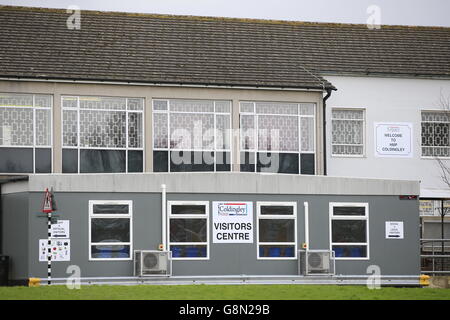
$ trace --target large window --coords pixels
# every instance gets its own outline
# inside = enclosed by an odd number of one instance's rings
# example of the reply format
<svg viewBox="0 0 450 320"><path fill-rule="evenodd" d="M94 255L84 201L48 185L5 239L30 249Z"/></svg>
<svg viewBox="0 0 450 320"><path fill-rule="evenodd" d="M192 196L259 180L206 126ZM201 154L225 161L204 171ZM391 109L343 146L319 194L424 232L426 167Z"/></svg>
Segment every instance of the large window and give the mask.
<svg viewBox="0 0 450 320"><path fill-rule="evenodd" d="M241 156L240 154L241 171L252 172L266 172L302 174L315 174L315 104L311 103L252 102L240 102Z"/></svg>
<svg viewBox="0 0 450 320"><path fill-rule="evenodd" d="M52 95L25 94L18 94L0 93L0 173L52 173Z"/></svg>
<svg viewBox="0 0 450 320"><path fill-rule="evenodd" d="M143 125L143 110L144 100L140 98L66 96L62 97L63 137L62 166L63 173L102 173L125 172L142 172L144 160L143 149L144 142Z"/></svg>
<svg viewBox="0 0 450 320"><path fill-rule="evenodd" d="M295 202L257 202L257 215L258 219L257 232L258 245L257 246L258 253L257 254L258 259L295 259L297 256L297 224L296 220L297 214L297 207Z"/></svg>
<svg viewBox="0 0 450 320"><path fill-rule="evenodd" d="M89 203L89 260L132 260L132 201L113 201L91 200Z"/></svg>
<svg viewBox="0 0 450 320"><path fill-rule="evenodd" d="M422 111L421 116L422 120L421 127L421 141L422 157L450 157L450 113L443 111Z"/></svg>
<svg viewBox="0 0 450 320"><path fill-rule="evenodd" d="M364 134L365 130L364 109L349 109L333 108L332 111L332 155L341 156L364 156Z"/></svg>
<svg viewBox="0 0 450 320"><path fill-rule="evenodd" d="M179 259L192 259L196 260L209 259L209 202L202 201L198 202L192 201L168 201L169 225L169 246L174 260Z"/></svg>
<svg viewBox="0 0 450 320"><path fill-rule="evenodd" d="M231 101L193 100L172 99L168 100L157 99L153 101L153 129L154 171L159 172L214 171L231 171Z"/></svg>
<svg viewBox="0 0 450 320"><path fill-rule="evenodd" d="M369 259L369 240L368 207L368 203L330 203L330 249L335 251L335 257L338 259Z"/></svg>

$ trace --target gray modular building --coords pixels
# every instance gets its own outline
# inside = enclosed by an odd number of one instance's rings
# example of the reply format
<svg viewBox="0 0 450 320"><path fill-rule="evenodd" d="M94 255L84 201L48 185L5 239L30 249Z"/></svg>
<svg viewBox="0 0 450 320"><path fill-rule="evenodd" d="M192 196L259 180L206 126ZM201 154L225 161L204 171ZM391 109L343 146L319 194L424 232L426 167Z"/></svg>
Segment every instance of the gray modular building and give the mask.
<svg viewBox="0 0 450 320"><path fill-rule="evenodd" d="M11 182L2 184L3 252L12 258L11 278L17 280L33 277L47 278L47 261L40 258L39 240L47 238L47 220L41 212L45 188L53 188L57 209L54 213L56 219L70 221L70 257L68 261L55 261L52 265L52 277L65 279L68 265L80 266L81 277L130 277L134 275L132 250L156 250L163 242L172 252L172 276L298 275L298 252L305 243L310 250L320 249L333 250L336 254L335 273L339 275L366 275L369 265L377 265L383 275L418 275L420 269L418 240L419 230L418 199L406 200L399 196L418 194L419 182L386 180L248 173L150 173L145 174L75 175L30 175L28 180ZM227 236L219 225L223 218L215 213L219 203L241 208L247 207L247 217L224 217L229 222L249 218L244 224L238 223L231 228L239 233L244 229L249 236L233 237L229 227ZM403 221L403 236L392 240L386 237L386 224L390 221ZM167 202L167 215L163 214L163 195ZM163 220L166 220L166 234L164 234ZM165 196L161 184L166 186Z"/></svg>
<svg viewBox="0 0 450 320"><path fill-rule="evenodd" d="M83 278L120 278L142 274L142 250L158 250L172 256L165 269L174 277L229 276L295 276L309 272L302 264L314 250L324 250L324 274L367 276L368 267L376 266L381 274L393 276L416 276L420 273L419 246L419 181L370 179L326 176L335 160L349 161L365 147L362 113L343 110L327 125L327 99L340 93L324 74L352 74L372 76L415 74L426 76L449 76L439 63L448 51L440 46L449 31L432 28L384 27L377 31L369 30L366 25L352 25L81 11L81 25L73 24L78 19L65 10L0 6L0 120L1 254L11 256L11 280L25 280L29 278L68 278L68 266L78 266ZM43 211L45 189L51 190L57 207L50 225ZM365 96L368 87L351 91ZM333 40L324 42L324 35L331 35ZM361 166L369 172L372 166Z"/></svg>

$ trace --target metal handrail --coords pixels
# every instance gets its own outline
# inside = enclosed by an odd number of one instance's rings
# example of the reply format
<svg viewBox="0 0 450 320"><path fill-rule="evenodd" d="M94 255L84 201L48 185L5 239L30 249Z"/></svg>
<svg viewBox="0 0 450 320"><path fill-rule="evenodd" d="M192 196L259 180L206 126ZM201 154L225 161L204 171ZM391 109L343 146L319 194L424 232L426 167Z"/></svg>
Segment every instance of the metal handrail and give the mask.
<svg viewBox="0 0 450 320"><path fill-rule="evenodd" d="M450 258L450 253L446 254L447 250L450 252L450 245L446 245L446 243L450 243L450 239L420 239L421 255L420 253L421 265L421 273L431 274L434 275L450 274L450 262L446 265L444 260ZM432 264L432 270L423 270L423 267L422 263L423 259L431 260ZM442 270L436 270L436 259L441 259L439 264Z"/></svg>

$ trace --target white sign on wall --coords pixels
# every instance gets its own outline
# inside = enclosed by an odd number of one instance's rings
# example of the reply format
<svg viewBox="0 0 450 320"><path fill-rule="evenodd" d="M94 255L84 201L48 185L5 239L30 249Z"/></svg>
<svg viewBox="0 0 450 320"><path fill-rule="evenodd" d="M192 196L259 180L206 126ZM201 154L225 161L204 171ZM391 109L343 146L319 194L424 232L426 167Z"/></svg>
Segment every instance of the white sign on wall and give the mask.
<svg viewBox="0 0 450 320"><path fill-rule="evenodd" d="M68 220L58 220L57 222L51 225L51 238L56 239L66 238L70 238L70 221Z"/></svg>
<svg viewBox="0 0 450 320"><path fill-rule="evenodd" d="M374 123L375 135L375 156L380 157L413 157L412 145L413 147L412 138L412 123Z"/></svg>
<svg viewBox="0 0 450 320"><path fill-rule="evenodd" d="M70 261L70 239L52 239L51 242L51 261ZM43 262L44 261L48 261L48 239L39 239L39 261Z"/></svg>
<svg viewBox="0 0 450 320"><path fill-rule="evenodd" d="M231 201L227 201L223 202L213 202L213 243L253 243L253 202L243 202L239 201L235 202Z"/></svg>
<svg viewBox="0 0 450 320"><path fill-rule="evenodd" d="M403 239L404 237L403 221L386 221L385 225L386 229L386 239Z"/></svg>

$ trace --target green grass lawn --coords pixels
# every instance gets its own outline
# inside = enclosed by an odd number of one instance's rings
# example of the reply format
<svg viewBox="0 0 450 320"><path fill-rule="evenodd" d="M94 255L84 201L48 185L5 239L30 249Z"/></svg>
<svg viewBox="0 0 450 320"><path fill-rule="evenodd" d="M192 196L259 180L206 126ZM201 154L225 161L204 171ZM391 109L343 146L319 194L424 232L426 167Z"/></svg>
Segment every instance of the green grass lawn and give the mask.
<svg viewBox="0 0 450 320"><path fill-rule="evenodd" d="M85 299L90 300L101 299L112 300L116 299L125 300L210 300L301 300L305 299L360 300L434 300L442 299L450 300L450 289L414 288L402 288L384 287L378 290L369 290L366 286L306 285L182 285L178 286L168 285L111 286L102 285L100 286L83 286L78 290L69 290L65 286L39 287L0 287L0 300L12 299L41 300L55 299L60 300L72 300Z"/></svg>

